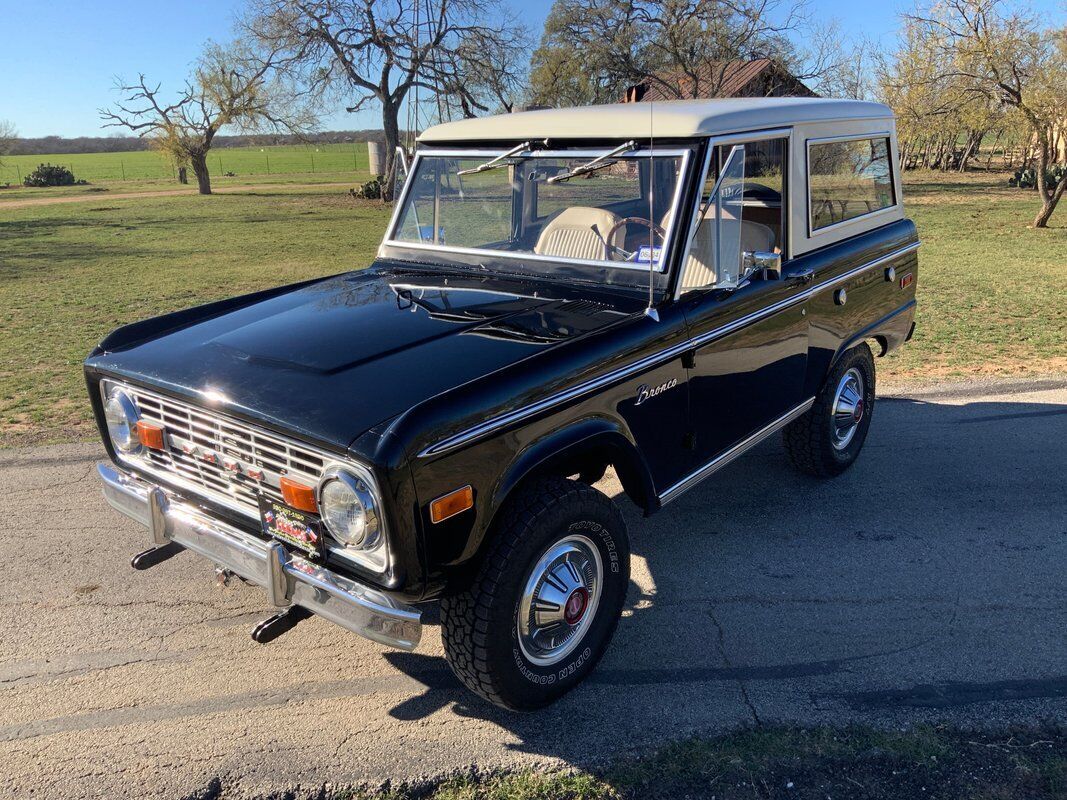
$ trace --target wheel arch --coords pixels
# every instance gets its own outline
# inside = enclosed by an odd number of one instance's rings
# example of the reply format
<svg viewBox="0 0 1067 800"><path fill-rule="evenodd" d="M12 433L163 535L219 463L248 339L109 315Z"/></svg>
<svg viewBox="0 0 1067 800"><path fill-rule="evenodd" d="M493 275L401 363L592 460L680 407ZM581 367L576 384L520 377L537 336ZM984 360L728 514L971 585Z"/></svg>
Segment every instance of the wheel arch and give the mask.
<svg viewBox="0 0 1067 800"><path fill-rule="evenodd" d="M621 423L604 417L595 416L582 419L537 440L517 455L497 483L490 501L493 519L516 489L530 480L542 476L561 476L578 475L599 477L607 467L614 467L627 497L646 512L652 511L656 495L650 471L635 442Z"/></svg>
<svg viewBox="0 0 1067 800"><path fill-rule="evenodd" d="M916 304L913 300L860 330L851 337L844 339L827 366L823 380L831 373L844 354L863 342L873 342L878 346L873 355L882 357L895 350L910 338L913 327L913 319Z"/></svg>
<svg viewBox="0 0 1067 800"><path fill-rule="evenodd" d="M469 532L462 554L454 565L457 569L447 582L461 585L478 565L489 546L494 526L510 498L531 482L543 477L564 477L591 472L598 478L609 465L615 469L627 497L647 515L660 507L650 471L635 442L621 422L602 416L591 416L576 421L539 438L518 453L490 490L483 522Z"/></svg>

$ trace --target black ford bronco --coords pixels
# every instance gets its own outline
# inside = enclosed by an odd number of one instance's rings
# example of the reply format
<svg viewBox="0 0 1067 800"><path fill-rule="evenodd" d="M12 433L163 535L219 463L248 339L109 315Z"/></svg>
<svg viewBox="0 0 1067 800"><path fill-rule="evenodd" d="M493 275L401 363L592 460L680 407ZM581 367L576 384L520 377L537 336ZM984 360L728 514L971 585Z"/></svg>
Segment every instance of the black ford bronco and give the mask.
<svg viewBox="0 0 1067 800"><path fill-rule="evenodd" d="M111 462L98 465L107 501L149 529L153 547L132 559L143 570L187 549L263 589L276 612L252 633L266 643L313 613L375 641L410 650L419 645L421 603L440 602L444 654L463 684L494 703L519 710L544 706L589 676L610 642L628 590L629 550L625 524L613 501L593 486L611 466L630 500L650 515L776 431L797 467L818 476L835 476L856 461L871 423L875 397L875 358L903 344L913 333L918 239L903 212L893 116L886 106L866 102L781 98L690 101L528 112L440 125L422 134L378 257L370 267L210 304L121 327L100 343L84 364L90 397Z"/></svg>

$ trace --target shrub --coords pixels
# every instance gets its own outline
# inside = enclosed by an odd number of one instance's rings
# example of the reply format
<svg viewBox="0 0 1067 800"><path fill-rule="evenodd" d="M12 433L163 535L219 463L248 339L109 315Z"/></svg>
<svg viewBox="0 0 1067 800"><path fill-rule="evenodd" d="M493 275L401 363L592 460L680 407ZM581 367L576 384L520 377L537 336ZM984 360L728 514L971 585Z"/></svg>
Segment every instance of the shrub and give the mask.
<svg viewBox="0 0 1067 800"><path fill-rule="evenodd" d="M67 186L85 182L76 181L75 177L71 171L63 166L47 164L41 164L32 172L25 177L23 183L27 187L38 187Z"/></svg>
<svg viewBox="0 0 1067 800"><path fill-rule="evenodd" d="M376 178L366 183L362 184L357 188L351 191L355 197L366 199L380 199L382 194L382 186L383 176L377 176Z"/></svg>
<svg viewBox="0 0 1067 800"><path fill-rule="evenodd" d="M1008 182L1010 186L1023 189L1031 189L1036 188L1037 182L1037 174L1036 169L1028 168L1015 172ZM1067 173L1067 165L1055 165L1045 171L1046 185L1053 186Z"/></svg>

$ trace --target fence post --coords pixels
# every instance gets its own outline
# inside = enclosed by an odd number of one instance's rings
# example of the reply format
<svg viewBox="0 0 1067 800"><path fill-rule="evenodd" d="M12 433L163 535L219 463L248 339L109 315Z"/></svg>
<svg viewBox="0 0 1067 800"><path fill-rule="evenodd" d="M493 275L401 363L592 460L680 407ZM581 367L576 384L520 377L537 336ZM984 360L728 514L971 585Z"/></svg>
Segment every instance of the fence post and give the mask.
<svg viewBox="0 0 1067 800"><path fill-rule="evenodd" d="M17 183L21 185L22 182L20 170L18 166L16 164Z"/></svg>
<svg viewBox="0 0 1067 800"><path fill-rule="evenodd" d="M218 157L219 169L219 173L220 177L222 176L223 172L223 168L222 163L221 156Z"/></svg>
<svg viewBox="0 0 1067 800"><path fill-rule="evenodd" d="M269 163L269 154L267 151L263 151L265 152L267 174L270 175L271 173Z"/></svg>
<svg viewBox="0 0 1067 800"><path fill-rule="evenodd" d="M312 173L315 173L315 168L314 153L312 152L310 153L311 159L311 169Z"/></svg>
<svg viewBox="0 0 1067 800"><path fill-rule="evenodd" d="M122 177L122 181L126 181L126 177L124 169L124 163L120 158L120 166Z"/></svg>

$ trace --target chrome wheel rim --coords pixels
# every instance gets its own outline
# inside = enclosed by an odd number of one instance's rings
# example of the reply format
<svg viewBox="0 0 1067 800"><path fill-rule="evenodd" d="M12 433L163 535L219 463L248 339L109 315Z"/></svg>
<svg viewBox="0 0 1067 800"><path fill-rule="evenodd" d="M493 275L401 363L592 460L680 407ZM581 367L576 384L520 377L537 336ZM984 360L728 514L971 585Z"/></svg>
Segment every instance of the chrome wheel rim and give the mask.
<svg viewBox="0 0 1067 800"><path fill-rule="evenodd" d="M603 568L599 551L591 540L581 535L571 535L552 545L541 557L531 570L526 581L517 612L517 631L519 645L523 655L532 663L543 666L553 665L568 656L580 643L595 617L601 596Z"/></svg>
<svg viewBox="0 0 1067 800"><path fill-rule="evenodd" d="M859 369L851 368L842 377L837 388L832 409L832 432L833 446L838 450L843 450L850 444L866 412L864 396L864 381Z"/></svg>

